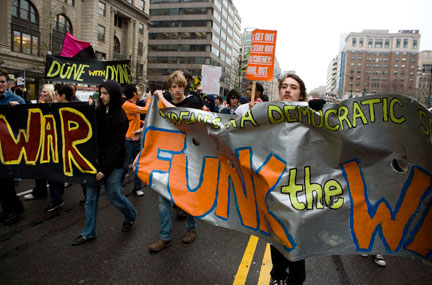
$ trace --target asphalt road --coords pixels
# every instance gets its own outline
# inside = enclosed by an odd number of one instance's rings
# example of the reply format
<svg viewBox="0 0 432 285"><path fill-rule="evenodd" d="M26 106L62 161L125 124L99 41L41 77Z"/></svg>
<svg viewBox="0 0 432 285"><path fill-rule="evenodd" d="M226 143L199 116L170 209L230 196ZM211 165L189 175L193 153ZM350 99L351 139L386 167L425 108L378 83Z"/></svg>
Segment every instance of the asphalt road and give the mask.
<svg viewBox="0 0 432 285"><path fill-rule="evenodd" d="M247 247L251 237L239 232L214 226L198 220L197 238L193 244L186 245L180 242L185 231L185 221L174 221L173 245L157 253L149 253L148 246L159 238L159 219L157 196L152 190L145 188L145 197L137 197L129 192L132 187L130 183L124 187L125 192L138 211L138 217L131 231L126 233L121 232L122 216L108 201L102 191L99 202L98 225L98 238L81 246L75 247L71 245L72 239L79 235L85 221L84 208L78 204L83 197L80 185L69 186L65 191L65 207L54 214L44 214L43 210L48 203L48 199L23 202L26 210L21 220L17 224L10 226L0 225L0 284L245 284L268 284L268 270L272 267L265 252L268 243L260 239L254 249ZM365 258L355 255L350 256L323 256L306 259L307 277L305 284L432 284L432 265L424 263L420 260L386 255L387 267L383 268L377 266L371 257ZM23 180L17 187L17 193L21 193L32 188L35 183L31 180ZM250 265L246 260L250 256Z"/></svg>

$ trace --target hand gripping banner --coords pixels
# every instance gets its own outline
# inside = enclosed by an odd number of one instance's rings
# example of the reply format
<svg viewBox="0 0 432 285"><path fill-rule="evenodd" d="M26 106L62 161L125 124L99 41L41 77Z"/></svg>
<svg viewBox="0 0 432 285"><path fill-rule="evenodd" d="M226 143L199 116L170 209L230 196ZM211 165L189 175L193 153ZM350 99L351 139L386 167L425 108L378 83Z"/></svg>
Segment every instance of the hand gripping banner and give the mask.
<svg viewBox="0 0 432 285"><path fill-rule="evenodd" d="M410 98L397 95L376 95L347 100L337 105L325 105L322 111L313 111L304 103L269 102L258 104L242 117L206 112L185 108L170 108L159 110L155 99L146 120L143 144L137 167L138 177L157 192L194 216L215 225L242 231L262 238L272 243L292 261L316 255L332 255L365 253L417 256L430 261L432 252L432 145L432 113Z"/></svg>

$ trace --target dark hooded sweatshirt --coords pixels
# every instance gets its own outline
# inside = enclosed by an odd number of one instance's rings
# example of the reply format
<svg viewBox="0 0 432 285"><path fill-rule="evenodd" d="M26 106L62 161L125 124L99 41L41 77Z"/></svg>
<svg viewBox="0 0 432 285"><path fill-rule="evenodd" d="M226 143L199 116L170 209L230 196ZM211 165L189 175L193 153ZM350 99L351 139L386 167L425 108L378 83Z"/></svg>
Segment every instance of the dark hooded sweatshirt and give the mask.
<svg viewBox="0 0 432 285"><path fill-rule="evenodd" d="M105 87L110 95L110 100L108 114L105 107L99 97L99 107L97 111L97 124L98 152L97 156L98 160L99 171L103 173L105 177L109 176L113 170L118 168L122 169L123 167L125 156L125 144L124 140L128 127L128 119L122 107L121 97L122 93L121 87L118 82L109 80L103 83L99 86L99 95L101 87Z"/></svg>

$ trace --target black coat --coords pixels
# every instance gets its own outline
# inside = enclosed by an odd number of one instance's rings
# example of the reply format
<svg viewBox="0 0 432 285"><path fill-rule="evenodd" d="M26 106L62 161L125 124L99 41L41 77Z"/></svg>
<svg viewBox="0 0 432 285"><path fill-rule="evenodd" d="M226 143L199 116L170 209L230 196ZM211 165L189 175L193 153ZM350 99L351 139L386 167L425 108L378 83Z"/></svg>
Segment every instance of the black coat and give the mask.
<svg viewBox="0 0 432 285"><path fill-rule="evenodd" d="M99 86L99 95L101 87L105 87L110 95L110 100L108 114L105 107L99 97L100 106L97 111L97 116L96 121L97 126L98 150L97 156L98 160L98 171L102 172L106 178L112 171L118 168L122 169L125 158L125 136L129 125L127 117L122 107L121 96L122 95L121 86L115 81L106 81Z"/></svg>

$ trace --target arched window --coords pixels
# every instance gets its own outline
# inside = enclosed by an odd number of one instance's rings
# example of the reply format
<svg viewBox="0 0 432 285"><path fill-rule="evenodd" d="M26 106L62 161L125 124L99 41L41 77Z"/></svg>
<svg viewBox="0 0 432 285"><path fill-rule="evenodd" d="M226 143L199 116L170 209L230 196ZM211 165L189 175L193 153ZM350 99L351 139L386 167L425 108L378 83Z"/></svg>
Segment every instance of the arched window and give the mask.
<svg viewBox="0 0 432 285"><path fill-rule="evenodd" d="M54 19L54 21L52 27L52 50L53 54L56 54L61 52L63 41L66 33L68 32L72 34L73 34L73 30L72 25L70 21L66 16L62 14L58 14Z"/></svg>
<svg viewBox="0 0 432 285"><path fill-rule="evenodd" d="M114 37L114 52L120 54L121 52L121 48L119 39L115 36Z"/></svg>
<svg viewBox="0 0 432 285"><path fill-rule="evenodd" d="M12 51L32 55L39 56L39 40L40 36L39 27L39 19L37 11L35 7L31 1L25 0L15 0L12 5L11 12L12 17L11 22L12 37L11 42L12 42L11 49Z"/></svg>

